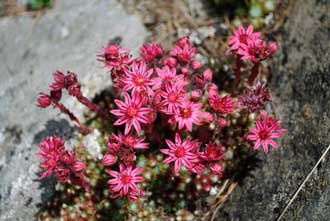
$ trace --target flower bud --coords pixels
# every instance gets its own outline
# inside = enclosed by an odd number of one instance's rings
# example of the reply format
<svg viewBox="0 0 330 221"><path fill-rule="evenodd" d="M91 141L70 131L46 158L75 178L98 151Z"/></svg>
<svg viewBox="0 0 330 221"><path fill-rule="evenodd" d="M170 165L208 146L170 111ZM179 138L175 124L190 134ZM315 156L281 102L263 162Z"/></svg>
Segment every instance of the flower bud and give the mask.
<svg viewBox="0 0 330 221"><path fill-rule="evenodd" d="M213 120L214 119L213 114L212 114L209 112L202 112L203 114L202 115L203 121L207 123L211 123Z"/></svg>
<svg viewBox="0 0 330 221"><path fill-rule="evenodd" d="M189 69L186 67L182 67L181 69L181 73L185 75L189 73Z"/></svg>
<svg viewBox="0 0 330 221"><path fill-rule="evenodd" d="M105 52L105 54L110 55L117 55L119 51L119 47L115 44L110 44L106 47Z"/></svg>
<svg viewBox="0 0 330 221"><path fill-rule="evenodd" d="M72 169L76 172L82 172L83 171L85 167L85 163L84 162L76 161L73 165Z"/></svg>
<svg viewBox="0 0 330 221"><path fill-rule="evenodd" d="M210 164L210 168L212 173L217 175L221 175L222 173L222 164L218 162L219 163L214 163Z"/></svg>
<svg viewBox="0 0 330 221"><path fill-rule="evenodd" d="M65 76L66 82L66 87L68 87L77 83L77 77L75 73L68 71L66 77Z"/></svg>
<svg viewBox="0 0 330 221"><path fill-rule="evenodd" d="M191 93L191 100L193 101L197 101L201 98L202 94L201 90L193 90Z"/></svg>
<svg viewBox="0 0 330 221"><path fill-rule="evenodd" d="M225 118L218 118L217 121L219 127L222 128L226 127L227 126L227 122Z"/></svg>
<svg viewBox="0 0 330 221"><path fill-rule="evenodd" d="M195 83L198 88L203 88L205 86L205 82L204 77L200 74L195 74L194 76L193 74L193 79Z"/></svg>
<svg viewBox="0 0 330 221"><path fill-rule="evenodd" d="M65 86L65 76L62 72L58 71L56 71L53 75L55 82L49 85L50 90L53 91L57 91L63 89Z"/></svg>
<svg viewBox="0 0 330 221"><path fill-rule="evenodd" d="M171 57L167 58L162 61L162 63L164 66L167 65L171 67L172 67L172 68L177 66L177 62L175 58Z"/></svg>
<svg viewBox="0 0 330 221"><path fill-rule="evenodd" d="M81 91L81 86L78 84L73 84L75 85L71 85L68 89L68 91L69 95L77 97L81 97L82 96Z"/></svg>
<svg viewBox="0 0 330 221"><path fill-rule="evenodd" d="M207 68L209 69L207 69L203 72L203 76L205 80L210 81L212 81L213 74L211 69Z"/></svg>
<svg viewBox="0 0 330 221"><path fill-rule="evenodd" d="M48 107L51 103L51 101L50 96L44 93L40 93L38 94L37 105L39 107L44 108Z"/></svg>
<svg viewBox="0 0 330 221"><path fill-rule="evenodd" d="M268 46L270 53L270 54L274 54L277 50L277 46L275 42L273 42L268 45Z"/></svg>
<svg viewBox="0 0 330 221"><path fill-rule="evenodd" d="M193 60L191 64L191 68L194 70L196 70L200 68L201 66L201 62L197 60Z"/></svg>
<svg viewBox="0 0 330 221"><path fill-rule="evenodd" d="M62 91L60 90L56 91L51 91L50 93L50 97L52 101L56 103L60 101L62 95Z"/></svg>
<svg viewBox="0 0 330 221"><path fill-rule="evenodd" d="M117 156L111 154L108 154L104 155L104 156L102 161L104 166L110 166L116 163L117 159Z"/></svg>

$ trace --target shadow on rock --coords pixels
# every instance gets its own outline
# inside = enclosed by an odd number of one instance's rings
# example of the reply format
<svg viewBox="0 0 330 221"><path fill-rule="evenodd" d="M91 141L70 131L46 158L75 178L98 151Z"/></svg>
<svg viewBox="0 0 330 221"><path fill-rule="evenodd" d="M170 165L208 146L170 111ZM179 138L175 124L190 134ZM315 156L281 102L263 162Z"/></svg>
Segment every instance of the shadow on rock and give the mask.
<svg viewBox="0 0 330 221"><path fill-rule="evenodd" d="M51 120L47 121L45 129L37 133L34 137L33 143L36 144L40 143L43 138L54 135L58 136L66 140L67 140L71 139L76 128L72 127L66 119L63 119L59 120Z"/></svg>

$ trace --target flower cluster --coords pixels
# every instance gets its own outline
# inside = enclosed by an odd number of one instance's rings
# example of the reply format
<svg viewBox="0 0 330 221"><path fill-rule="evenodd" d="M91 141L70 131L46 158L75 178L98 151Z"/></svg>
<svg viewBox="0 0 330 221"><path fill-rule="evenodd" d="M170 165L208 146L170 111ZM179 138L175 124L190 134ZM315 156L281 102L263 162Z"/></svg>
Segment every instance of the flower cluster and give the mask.
<svg viewBox="0 0 330 221"><path fill-rule="evenodd" d="M40 150L42 151L37 154L43 159L39 166L45 171L41 173L40 177L43 178L50 175L54 173L56 177L60 182L65 183L69 181L73 184L79 185L83 187L87 190L89 189L89 186L83 172L85 165L84 163L76 159L76 153L75 149L69 151L65 149L64 145L64 141L60 138L56 136L52 136L44 139L39 145Z"/></svg>
<svg viewBox="0 0 330 221"><path fill-rule="evenodd" d="M144 44L140 50L140 58L135 58L126 50L115 44L110 44L97 56L99 60L109 72L115 89L113 102L108 105L109 109L103 110L83 96L75 74L69 71L66 75L58 71L54 75L54 82L49 87L51 91L50 95L44 94L39 95L38 106L43 108L53 104L68 115L82 126L78 120L67 110L59 102L63 88L67 90L69 94L88 107L90 111L98 113L102 122L106 116L105 128L109 128L109 122L116 126L110 131L104 131L107 148L104 153L102 161L103 165L108 168L107 172L111 177L108 182L111 198L126 197L130 200L135 200L142 196L142 191L139 187L139 183L144 182L143 172L144 168L138 163L138 156L147 153L151 155L160 155L164 165L169 165L170 173L179 176L186 172L195 173L200 177L216 176L220 179L227 165L227 152L233 152L238 148L251 146L251 141L255 142L254 151L262 145L265 153L268 153L268 145L278 148L273 139L283 136L284 130L280 127L279 122L263 111L266 102L270 102L271 98L267 85L259 82L253 87L253 83L259 72L259 62L266 59L276 51L276 43L267 45L259 38L261 33L253 31L253 27L249 26L246 30L241 26L238 30L234 30L234 36L230 37L230 50L237 56L236 69L236 79L233 87L237 91L230 92L220 89L213 81L213 72L196 59L197 50L187 37L180 38L171 50L164 50L160 44ZM39 154L45 159L40 166L46 170L41 177L49 175L55 170L55 176L62 182L73 181L78 177L84 181L82 173L83 164L75 159L75 151L65 151L63 142L54 136L43 141L39 147L44 151ZM251 60L254 64L249 80L250 86L245 88L245 94L239 95L243 90L239 91L240 68L242 60ZM249 128L252 122L255 115L259 115L255 122L257 128ZM210 189L208 184L206 189Z"/></svg>
<svg viewBox="0 0 330 221"><path fill-rule="evenodd" d="M261 34L260 32L253 32L253 26L251 25L245 30L243 26L241 26L236 30L234 30L234 35L230 37L229 43L231 52L237 56L236 69L236 77L238 81L240 78L240 69L242 64L239 60L251 60L254 64L254 68L252 68L251 73L249 77L249 85L252 86L254 81L259 73L259 63L264 60L265 60L275 53L277 49L277 46L275 42L272 42L267 44L259 38Z"/></svg>

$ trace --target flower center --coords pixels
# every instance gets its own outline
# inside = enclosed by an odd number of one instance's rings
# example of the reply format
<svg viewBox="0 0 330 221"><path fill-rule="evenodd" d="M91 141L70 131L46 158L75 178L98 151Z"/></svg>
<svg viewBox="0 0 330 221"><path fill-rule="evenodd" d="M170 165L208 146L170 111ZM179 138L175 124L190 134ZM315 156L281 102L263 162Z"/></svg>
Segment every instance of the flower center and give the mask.
<svg viewBox="0 0 330 221"><path fill-rule="evenodd" d="M133 176L129 175L124 174L123 176L122 174L121 180L123 184L129 184L131 182L132 178L132 177Z"/></svg>
<svg viewBox="0 0 330 221"><path fill-rule="evenodd" d="M141 86L144 85L145 80L144 79L142 76L137 76L136 78L135 76L134 82L137 86Z"/></svg>
<svg viewBox="0 0 330 221"><path fill-rule="evenodd" d="M176 158L177 157L183 157L185 154L185 149L182 147L178 147L175 151Z"/></svg>
<svg viewBox="0 0 330 221"><path fill-rule="evenodd" d="M266 140L269 139L270 135L269 131L264 129L260 131L258 135L260 136L258 137L262 140Z"/></svg>
<svg viewBox="0 0 330 221"><path fill-rule="evenodd" d="M172 103L176 102L177 98L178 98L178 94L174 92L174 93L169 94L168 99L168 101Z"/></svg>
<svg viewBox="0 0 330 221"><path fill-rule="evenodd" d="M191 109L189 108L182 108L180 112L182 117L185 118L190 118L192 113Z"/></svg>
<svg viewBox="0 0 330 221"><path fill-rule="evenodd" d="M135 117L137 115L138 111L138 109L134 107L129 107L127 110L127 115L130 117Z"/></svg>
<svg viewBox="0 0 330 221"><path fill-rule="evenodd" d="M225 109L225 105L221 102L218 102L217 107L217 108L219 111L223 111Z"/></svg>
<svg viewBox="0 0 330 221"><path fill-rule="evenodd" d="M245 34L241 35L240 35L239 39L240 43L247 44L247 37L249 37Z"/></svg>
<svg viewBox="0 0 330 221"><path fill-rule="evenodd" d="M168 75L166 77L165 75L164 81L171 81L172 80L172 76Z"/></svg>
<svg viewBox="0 0 330 221"><path fill-rule="evenodd" d="M209 154L208 154L211 159L215 159L217 156L217 152L213 147L209 152Z"/></svg>
<svg viewBox="0 0 330 221"><path fill-rule="evenodd" d="M132 147L136 144L135 140L133 136L128 136L127 138L126 136L125 143L125 144L131 147Z"/></svg>

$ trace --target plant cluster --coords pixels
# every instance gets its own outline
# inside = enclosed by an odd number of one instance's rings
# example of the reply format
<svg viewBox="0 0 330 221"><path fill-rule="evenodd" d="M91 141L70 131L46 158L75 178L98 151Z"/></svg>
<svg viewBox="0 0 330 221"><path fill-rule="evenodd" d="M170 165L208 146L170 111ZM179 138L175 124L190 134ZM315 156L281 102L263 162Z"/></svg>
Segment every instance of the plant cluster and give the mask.
<svg viewBox="0 0 330 221"><path fill-rule="evenodd" d="M196 48L191 43L188 37L181 37L170 51L166 51L160 44L145 44L140 48L140 58L133 58L129 51L115 44L110 44L104 48L97 58L109 72L113 85L112 99L105 105L95 104L83 95L76 74L69 71L65 74L59 71L54 73L54 82L49 85L50 94L40 93L37 105L42 108L53 106L69 117L79 127L81 134L87 134L95 129L83 123L60 102L64 90L97 115L98 120L108 131L103 129L104 150L102 162L96 164L100 166L96 176L98 180L107 176L108 191L104 197L127 199L131 201L150 196L151 192L157 192L160 185L171 192L165 183L159 183L159 180L174 179L177 187L181 190L194 189L196 193L185 192L187 199L197 198L200 191L210 191L214 180L219 181L227 169L231 168L238 152L248 148L254 143L253 149L256 150L262 147L265 153L269 153L269 146L279 148L274 139L283 136L284 131L280 126L279 121L264 111L266 103L272 101L266 82L256 81L259 76L261 62L271 56L277 48L275 43L266 44L260 37L261 33L253 31L252 25L245 29L241 25L230 38L228 56L236 56L235 79L230 90L213 82L214 78L212 71L195 58ZM44 139L39 145L41 151L38 155L44 159L39 166L44 170L40 178L53 174L62 183L82 186L85 190L96 194L97 182L89 186L93 179L87 175L92 173L86 166L89 162L85 156L85 163L76 159L76 148L70 151L64 148L64 142L61 138L55 136ZM241 77L244 61L249 61L246 66L252 65L247 84ZM245 88L242 92L241 87Z"/></svg>

